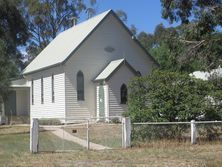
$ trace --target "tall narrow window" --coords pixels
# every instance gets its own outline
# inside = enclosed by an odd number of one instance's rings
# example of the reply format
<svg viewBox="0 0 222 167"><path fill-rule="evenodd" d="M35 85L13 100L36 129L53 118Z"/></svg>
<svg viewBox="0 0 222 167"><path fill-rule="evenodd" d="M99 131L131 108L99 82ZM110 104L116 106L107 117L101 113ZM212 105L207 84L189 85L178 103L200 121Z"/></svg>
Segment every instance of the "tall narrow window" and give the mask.
<svg viewBox="0 0 222 167"><path fill-rule="evenodd" d="M31 83L31 93L32 101L32 105L34 105L34 82L32 78Z"/></svg>
<svg viewBox="0 0 222 167"><path fill-rule="evenodd" d="M127 86L124 84L123 83L120 89L121 105L122 104L126 104L127 102Z"/></svg>
<svg viewBox="0 0 222 167"><path fill-rule="evenodd" d="M52 103L56 102L55 101L54 87L54 74L52 74L51 82L52 92Z"/></svg>
<svg viewBox="0 0 222 167"><path fill-rule="evenodd" d="M43 105L44 101L44 88L43 77L41 77L41 102Z"/></svg>
<svg viewBox="0 0 222 167"><path fill-rule="evenodd" d="M82 72L83 71L79 71L77 74L77 100L84 100L84 76Z"/></svg>

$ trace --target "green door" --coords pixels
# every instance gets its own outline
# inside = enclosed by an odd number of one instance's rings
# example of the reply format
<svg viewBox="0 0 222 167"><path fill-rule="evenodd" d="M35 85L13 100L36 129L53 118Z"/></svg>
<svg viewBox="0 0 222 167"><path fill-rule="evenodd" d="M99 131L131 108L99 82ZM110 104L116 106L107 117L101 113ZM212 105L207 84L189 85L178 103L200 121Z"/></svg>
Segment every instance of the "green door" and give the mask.
<svg viewBox="0 0 222 167"><path fill-rule="evenodd" d="M105 117L105 102L104 104L105 100L104 95L104 90L103 86L99 86L99 117Z"/></svg>

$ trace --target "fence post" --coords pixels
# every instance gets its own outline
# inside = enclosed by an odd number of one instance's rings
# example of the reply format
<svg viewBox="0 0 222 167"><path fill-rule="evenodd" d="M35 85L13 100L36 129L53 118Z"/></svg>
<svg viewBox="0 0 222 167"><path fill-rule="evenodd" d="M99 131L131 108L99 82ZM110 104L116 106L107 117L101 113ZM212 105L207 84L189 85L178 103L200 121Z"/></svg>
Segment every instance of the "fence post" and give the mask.
<svg viewBox="0 0 222 167"><path fill-rule="evenodd" d="M89 129L89 120L87 120L87 150L91 149L90 148L90 142Z"/></svg>
<svg viewBox="0 0 222 167"><path fill-rule="evenodd" d="M39 127L38 120L34 118L35 119L31 119L30 130L30 152L33 153L37 153L38 151L39 137L39 133L38 135L39 131Z"/></svg>
<svg viewBox="0 0 222 167"><path fill-rule="evenodd" d="M125 148L130 147L131 145L131 121L129 117L125 117L127 118L122 118L122 124L123 128L122 133L122 147Z"/></svg>
<svg viewBox="0 0 222 167"><path fill-rule="evenodd" d="M191 120L191 144L196 144L196 127L195 120Z"/></svg>

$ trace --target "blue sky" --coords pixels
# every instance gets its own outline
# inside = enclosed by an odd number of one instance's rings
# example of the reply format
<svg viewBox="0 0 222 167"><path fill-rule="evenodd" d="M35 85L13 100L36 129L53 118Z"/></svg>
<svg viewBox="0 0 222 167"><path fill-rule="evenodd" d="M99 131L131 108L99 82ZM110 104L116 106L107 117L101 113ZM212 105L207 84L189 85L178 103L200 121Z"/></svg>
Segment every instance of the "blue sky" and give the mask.
<svg viewBox="0 0 222 167"><path fill-rule="evenodd" d="M123 10L128 16L128 20L126 24L129 26L133 24L137 27L138 31L138 32L143 31L150 33L154 33L153 32L157 24L162 23L165 25L163 26L170 27L169 23L165 20L161 18L161 5L160 0L136 0L138 1L132 0L97 0L96 9L98 14L104 11L109 9L118 10Z"/></svg>

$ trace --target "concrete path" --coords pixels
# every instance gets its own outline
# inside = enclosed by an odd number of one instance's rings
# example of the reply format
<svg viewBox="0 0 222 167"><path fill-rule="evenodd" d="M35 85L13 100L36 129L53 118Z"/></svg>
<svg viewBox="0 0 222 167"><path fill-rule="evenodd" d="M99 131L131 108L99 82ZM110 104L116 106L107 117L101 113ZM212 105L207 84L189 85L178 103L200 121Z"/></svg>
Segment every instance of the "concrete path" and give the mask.
<svg viewBox="0 0 222 167"><path fill-rule="evenodd" d="M79 138L75 136L74 136L62 129L54 127L43 127L45 130L52 131L50 132L62 139L64 139L68 141L74 142L86 148L87 148L87 141ZM89 149L98 150L110 149L112 148L101 145L90 142L89 147L91 148Z"/></svg>

